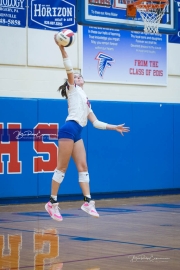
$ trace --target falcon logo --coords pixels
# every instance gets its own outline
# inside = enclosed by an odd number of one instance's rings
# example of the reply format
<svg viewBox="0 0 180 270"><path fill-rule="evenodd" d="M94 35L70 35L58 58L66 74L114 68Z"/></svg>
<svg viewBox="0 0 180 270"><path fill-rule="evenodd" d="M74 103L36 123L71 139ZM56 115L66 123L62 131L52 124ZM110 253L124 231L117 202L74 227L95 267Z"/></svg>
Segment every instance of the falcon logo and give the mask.
<svg viewBox="0 0 180 270"><path fill-rule="evenodd" d="M111 57L103 53L99 53L96 57L95 59L98 60L98 72L100 77L103 78L103 75L105 71L106 67L111 67L111 62L114 62L114 59Z"/></svg>

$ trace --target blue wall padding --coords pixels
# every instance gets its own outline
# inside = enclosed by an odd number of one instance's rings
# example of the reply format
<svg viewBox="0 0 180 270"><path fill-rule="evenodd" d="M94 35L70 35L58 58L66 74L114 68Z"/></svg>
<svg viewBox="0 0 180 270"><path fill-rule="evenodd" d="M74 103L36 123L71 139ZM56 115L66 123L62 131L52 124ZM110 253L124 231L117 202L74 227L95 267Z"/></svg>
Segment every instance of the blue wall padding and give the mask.
<svg viewBox="0 0 180 270"><path fill-rule="evenodd" d="M133 179L135 179L135 182L133 186L133 190L136 189L142 190L151 189L163 189L173 187L173 118L173 105L166 104L150 103L134 103L133 106L133 155L132 153L133 161Z"/></svg>
<svg viewBox="0 0 180 270"><path fill-rule="evenodd" d="M179 104L175 104L173 108L174 108L174 118L173 126L174 124L173 143L173 179L173 184L175 188L176 188L180 187L180 106Z"/></svg>
<svg viewBox="0 0 180 270"><path fill-rule="evenodd" d="M139 103L127 102L91 101L92 108L98 119L105 122L113 124L120 124L124 123L130 127L131 131L123 137L118 133L114 131L102 130L95 129L90 122L84 129L82 135L86 149L90 176L91 193L115 192L166 189L180 188L180 104ZM19 141L19 153L22 164L22 174L7 174L7 169L8 155L1 156L4 163L4 174L0 174L0 198L13 198L31 196L45 196L50 194L51 181L53 172L49 172L33 173L33 157L42 155L44 160L48 160L48 153L35 154L32 141ZM67 102L64 100L40 99L0 98L0 121L7 129L7 123L21 123L23 129L33 128L39 123L56 123L60 126L64 124L67 113ZM71 159L66 176L58 194L80 194L81 192L78 182L78 174L74 163ZM53 142L57 145L57 140Z"/></svg>
<svg viewBox="0 0 180 270"><path fill-rule="evenodd" d="M88 158L89 168L91 180L91 184L94 192L104 192L123 191L132 190L133 173L132 170L132 134L133 130L128 134L123 137L118 132L106 130L106 131L93 128L92 124L90 122L88 125ZM124 123L132 129L132 103L107 102L103 102L93 101L92 105L94 112L99 120L109 123L114 124L120 124Z"/></svg>

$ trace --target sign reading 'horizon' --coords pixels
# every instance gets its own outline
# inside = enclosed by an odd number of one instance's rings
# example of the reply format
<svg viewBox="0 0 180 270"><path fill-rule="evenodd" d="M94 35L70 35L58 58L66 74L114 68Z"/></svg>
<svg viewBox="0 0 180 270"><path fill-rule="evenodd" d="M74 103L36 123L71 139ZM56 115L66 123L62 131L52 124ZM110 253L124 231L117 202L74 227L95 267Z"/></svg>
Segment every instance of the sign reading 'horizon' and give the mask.
<svg viewBox="0 0 180 270"><path fill-rule="evenodd" d="M45 0L31 0L30 5L29 12L29 16L28 27L38 29L54 30L59 30L66 28L70 29L75 32L77 32L77 25L75 19L75 0L68 1L62 0L51 0L53 1Z"/></svg>

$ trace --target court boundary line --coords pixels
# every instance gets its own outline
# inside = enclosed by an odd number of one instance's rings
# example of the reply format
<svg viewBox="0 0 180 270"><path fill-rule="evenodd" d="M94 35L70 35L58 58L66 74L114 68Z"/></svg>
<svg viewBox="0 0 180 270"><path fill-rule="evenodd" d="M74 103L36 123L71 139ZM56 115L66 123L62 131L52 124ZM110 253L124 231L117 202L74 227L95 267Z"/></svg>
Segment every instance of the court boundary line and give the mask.
<svg viewBox="0 0 180 270"><path fill-rule="evenodd" d="M44 266L50 266L55 265L59 263L67 264L81 262L97 260L106 259L121 257L132 256L147 254L152 253L162 252L166 251L173 250L173 248L171 248L167 249L159 250L155 251L141 252L135 253L123 254L107 256L91 258L82 259L78 260L68 261L63 261L52 263L42 264L36 265L37 267ZM29 266L23 266L18 268L21 269L27 269L31 267L35 267L34 266L34 265L32 266L33 265ZM11 268L11 270L15 270L17 268Z"/></svg>

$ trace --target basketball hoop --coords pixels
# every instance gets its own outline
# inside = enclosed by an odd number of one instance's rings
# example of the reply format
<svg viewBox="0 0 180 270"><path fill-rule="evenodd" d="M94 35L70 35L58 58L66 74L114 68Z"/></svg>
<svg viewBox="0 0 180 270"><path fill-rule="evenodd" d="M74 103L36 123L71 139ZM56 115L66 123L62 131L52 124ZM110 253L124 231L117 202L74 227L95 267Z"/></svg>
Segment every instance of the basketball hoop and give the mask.
<svg viewBox="0 0 180 270"><path fill-rule="evenodd" d="M148 0L139 0L135 2L130 4L127 4L127 16L132 17L136 17L136 10L138 11L144 23L144 32L147 33L158 33L158 28L162 18L165 12L166 7L168 4L169 3L168 0L152 0L154 1Z"/></svg>

